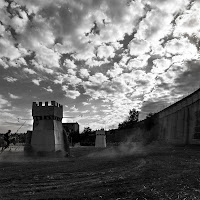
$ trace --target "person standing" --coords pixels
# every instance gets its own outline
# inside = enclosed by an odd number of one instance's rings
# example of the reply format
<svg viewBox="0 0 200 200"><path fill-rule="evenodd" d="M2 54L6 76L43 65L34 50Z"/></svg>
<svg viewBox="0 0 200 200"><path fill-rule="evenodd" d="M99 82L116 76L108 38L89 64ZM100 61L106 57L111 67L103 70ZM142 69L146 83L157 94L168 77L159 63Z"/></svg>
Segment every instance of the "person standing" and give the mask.
<svg viewBox="0 0 200 200"><path fill-rule="evenodd" d="M11 130L8 130L8 132L4 134L4 140L6 143L5 149L9 147L10 143L10 136Z"/></svg>

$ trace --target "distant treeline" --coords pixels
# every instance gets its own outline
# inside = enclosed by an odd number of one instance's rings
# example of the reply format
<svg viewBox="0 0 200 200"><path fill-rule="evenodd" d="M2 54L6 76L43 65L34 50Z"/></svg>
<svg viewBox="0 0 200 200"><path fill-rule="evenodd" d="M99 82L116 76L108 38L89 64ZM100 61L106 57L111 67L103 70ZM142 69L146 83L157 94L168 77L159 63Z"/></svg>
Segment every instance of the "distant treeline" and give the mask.
<svg viewBox="0 0 200 200"><path fill-rule="evenodd" d="M79 141L81 146L94 146L95 144L96 135L96 131L92 131L90 127L86 127L82 133L81 135L80 133L80 141Z"/></svg>
<svg viewBox="0 0 200 200"><path fill-rule="evenodd" d="M147 115L145 120L140 121L138 120L139 116L139 112L134 109L133 109L129 111L129 115L126 120L121 123L118 125L118 129L114 129L107 131L105 131L107 144L108 143L117 144L124 141L126 139L133 134L134 130L139 129L146 130L143 132L148 132L155 126L156 122L156 115L152 113L150 113ZM80 136L80 145L85 146L94 146L95 144L96 134L96 130L91 130L91 128L90 127L86 127ZM140 136L143 137L145 141L145 143L149 143L153 140L154 140L156 136L147 134L145 135Z"/></svg>

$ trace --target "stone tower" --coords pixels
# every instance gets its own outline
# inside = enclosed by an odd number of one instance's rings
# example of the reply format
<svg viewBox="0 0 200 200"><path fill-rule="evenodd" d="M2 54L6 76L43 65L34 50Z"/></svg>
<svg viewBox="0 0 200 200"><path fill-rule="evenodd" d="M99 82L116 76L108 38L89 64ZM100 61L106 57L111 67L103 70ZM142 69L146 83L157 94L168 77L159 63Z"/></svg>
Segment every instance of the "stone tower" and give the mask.
<svg viewBox="0 0 200 200"><path fill-rule="evenodd" d="M106 137L105 132L102 128L101 130L96 131L96 134L95 147L99 147L104 148L106 147Z"/></svg>
<svg viewBox="0 0 200 200"><path fill-rule="evenodd" d="M48 102L45 102L45 106L41 101L38 105L36 102L33 102L32 106L33 126L33 130L31 138L31 147L33 152L49 152L64 151L63 132L62 122L63 114L63 106L54 101L51 101L51 105L48 105Z"/></svg>

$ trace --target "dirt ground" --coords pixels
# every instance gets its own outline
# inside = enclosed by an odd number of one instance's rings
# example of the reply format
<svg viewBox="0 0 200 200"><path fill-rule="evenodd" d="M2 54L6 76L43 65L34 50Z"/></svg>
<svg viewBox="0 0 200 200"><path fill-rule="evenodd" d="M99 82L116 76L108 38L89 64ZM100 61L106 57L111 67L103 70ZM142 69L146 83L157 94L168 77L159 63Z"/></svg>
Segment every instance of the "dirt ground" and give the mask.
<svg viewBox="0 0 200 200"><path fill-rule="evenodd" d="M111 147L104 149L96 149L93 147L79 147L70 149L73 157L67 158L52 158L48 157L34 158L25 158L22 152L5 152L0 155L0 199L74 199L113 199L117 200L126 199L137 200L150 199L154 200L161 199L170 199L174 200L179 199L190 200L200 199L200 147L167 147L169 148L153 147L130 146L128 147Z"/></svg>

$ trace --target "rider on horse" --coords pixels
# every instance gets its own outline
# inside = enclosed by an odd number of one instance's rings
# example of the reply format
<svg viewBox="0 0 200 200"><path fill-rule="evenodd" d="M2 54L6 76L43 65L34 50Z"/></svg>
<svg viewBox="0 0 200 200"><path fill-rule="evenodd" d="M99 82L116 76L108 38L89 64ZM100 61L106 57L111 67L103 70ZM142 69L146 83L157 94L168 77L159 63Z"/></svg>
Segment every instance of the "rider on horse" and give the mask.
<svg viewBox="0 0 200 200"><path fill-rule="evenodd" d="M10 143L10 139L9 141L10 137L11 130L8 130L8 132L4 134L4 141L6 141L7 145L6 143L5 149L9 147Z"/></svg>

